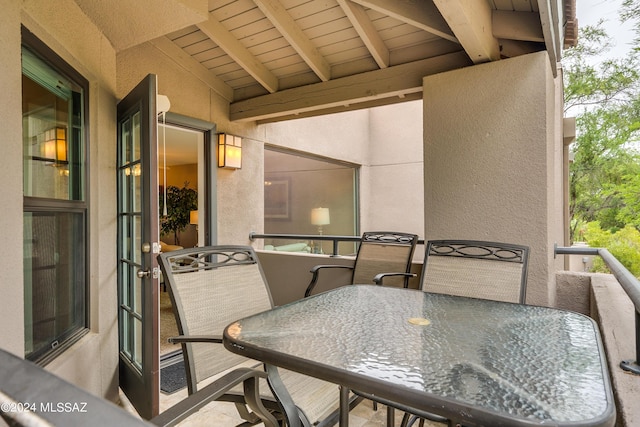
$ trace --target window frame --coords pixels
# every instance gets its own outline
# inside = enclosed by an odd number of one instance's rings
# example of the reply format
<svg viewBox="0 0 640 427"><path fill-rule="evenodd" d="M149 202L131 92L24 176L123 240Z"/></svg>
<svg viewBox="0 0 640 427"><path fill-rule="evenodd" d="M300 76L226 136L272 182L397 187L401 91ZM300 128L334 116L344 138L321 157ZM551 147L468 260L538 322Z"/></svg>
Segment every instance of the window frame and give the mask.
<svg viewBox="0 0 640 427"><path fill-rule="evenodd" d="M298 157L333 165L346 169L350 169L352 173L353 197L351 201L353 205L353 235L358 236L360 235L361 222L360 218L361 214L360 210L361 206L360 195L360 175L362 165L355 163L295 149L267 143L264 143L264 150L276 153ZM277 216L269 217L264 211L266 204L263 207L263 227L267 231L267 220L273 225L279 222L286 223L292 220L289 214L282 213L282 219ZM288 181L287 173L276 173L268 172L265 163L263 173L264 180ZM338 254L345 255L349 255L355 253L356 248L352 243L344 243L339 246ZM291 180L286 183L282 183L288 193L289 201L288 203L291 208L295 203ZM300 231L295 231L287 234L300 234ZM265 243L275 243L272 241L265 241Z"/></svg>
<svg viewBox="0 0 640 427"><path fill-rule="evenodd" d="M82 153L80 158L81 166L77 177L81 190L82 197L66 199L58 199L43 197L23 196L23 215L29 213L49 213L56 214L63 213L76 214L81 213L83 220L84 256L84 263L82 267L81 286L73 285L72 292L81 300L82 308L73 314L81 316L80 324L56 336L49 348L45 347L33 352L26 358L43 366L49 363L61 354L89 332L90 328L90 231L90 195L89 150L90 146L89 133L89 81L42 41L25 27L21 26L22 46L34 53L54 71L64 76L77 85L82 88L81 123ZM31 302L24 299L24 312Z"/></svg>

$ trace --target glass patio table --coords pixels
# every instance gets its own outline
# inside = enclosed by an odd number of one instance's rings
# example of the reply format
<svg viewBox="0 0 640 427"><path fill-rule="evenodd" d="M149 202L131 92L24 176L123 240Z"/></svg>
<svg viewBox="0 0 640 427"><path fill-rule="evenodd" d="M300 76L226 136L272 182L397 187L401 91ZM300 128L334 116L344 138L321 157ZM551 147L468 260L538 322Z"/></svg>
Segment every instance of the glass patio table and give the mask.
<svg viewBox="0 0 640 427"><path fill-rule="evenodd" d="M348 411L345 407L348 390L355 390L406 407L440 415L464 426L496 425L513 426L612 426L615 421L615 409L605 357L597 324L587 316L563 310L427 293L413 290L366 285L350 285L301 300L234 322L224 330L224 344L231 351L266 363L270 375L277 380L277 366L319 378L342 386L340 426L348 424Z"/></svg>

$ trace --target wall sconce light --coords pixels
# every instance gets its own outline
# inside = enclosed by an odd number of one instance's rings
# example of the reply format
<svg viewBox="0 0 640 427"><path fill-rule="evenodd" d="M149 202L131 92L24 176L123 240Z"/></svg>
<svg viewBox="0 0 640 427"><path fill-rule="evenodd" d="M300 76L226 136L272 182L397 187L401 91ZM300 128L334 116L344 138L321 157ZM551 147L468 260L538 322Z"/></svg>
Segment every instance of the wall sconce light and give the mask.
<svg viewBox="0 0 640 427"><path fill-rule="evenodd" d="M221 133L218 136L218 167L222 168L239 169L242 167L242 137Z"/></svg>
<svg viewBox="0 0 640 427"><path fill-rule="evenodd" d="M126 176L130 176L132 175L135 177L137 177L141 175L141 166L140 164L136 164L131 167L126 168L125 170L125 174Z"/></svg>
<svg viewBox="0 0 640 427"><path fill-rule="evenodd" d="M42 147L42 157L53 162L55 166L68 164L67 147L66 128L62 127L55 127L44 132L44 143Z"/></svg>

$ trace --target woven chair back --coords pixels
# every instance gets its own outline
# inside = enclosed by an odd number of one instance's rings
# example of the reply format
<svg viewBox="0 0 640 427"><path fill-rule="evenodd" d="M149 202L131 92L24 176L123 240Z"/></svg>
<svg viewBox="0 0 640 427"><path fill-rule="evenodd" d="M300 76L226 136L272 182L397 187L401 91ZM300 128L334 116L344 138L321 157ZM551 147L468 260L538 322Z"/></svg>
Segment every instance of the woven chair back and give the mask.
<svg viewBox="0 0 640 427"><path fill-rule="evenodd" d="M529 248L525 246L493 242L454 240L427 241L426 253L421 285L423 291L517 303L524 303L526 296L527 271Z"/></svg>
<svg viewBox="0 0 640 427"><path fill-rule="evenodd" d="M413 234L386 232L368 232L363 234L354 267L352 283L357 284L373 284L373 279L377 274L388 272L409 273L411 269L411 263L418 236ZM392 286L403 287L408 282L402 277L389 277L384 280L384 286Z"/></svg>
<svg viewBox="0 0 640 427"><path fill-rule="evenodd" d="M272 308L272 300L255 253L252 248L240 246L225 246L221 247L199 247L176 251L161 255L161 263L176 315L178 330L181 335L197 336L202 335L221 335L225 327L235 320ZM195 383L233 367L247 359L228 351L221 345L212 345L208 343L188 343L186 347L185 359L193 363L187 363L193 370L192 387L196 390Z"/></svg>

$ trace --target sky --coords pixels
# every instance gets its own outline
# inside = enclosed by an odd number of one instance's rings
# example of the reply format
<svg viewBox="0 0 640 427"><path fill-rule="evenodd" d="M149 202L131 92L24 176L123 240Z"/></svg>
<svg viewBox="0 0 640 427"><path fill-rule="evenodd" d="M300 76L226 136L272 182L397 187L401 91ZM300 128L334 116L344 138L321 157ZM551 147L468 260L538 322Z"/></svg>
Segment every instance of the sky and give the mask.
<svg viewBox="0 0 640 427"><path fill-rule="evenodd" d="M619 20L618 8L619 8L623 0L577 0L576 9L576 13L578 20L578 39L580 36L580 27L597 24L599 19L605 20L604 27L608 34L613 40L614 45L609 53L606 53L607 57L618 58L622 57L630 50L629 43L634 39L634 34L629 23L621 24Z"/></svg>

